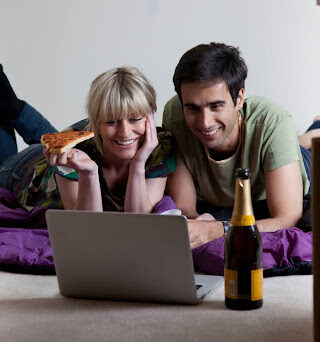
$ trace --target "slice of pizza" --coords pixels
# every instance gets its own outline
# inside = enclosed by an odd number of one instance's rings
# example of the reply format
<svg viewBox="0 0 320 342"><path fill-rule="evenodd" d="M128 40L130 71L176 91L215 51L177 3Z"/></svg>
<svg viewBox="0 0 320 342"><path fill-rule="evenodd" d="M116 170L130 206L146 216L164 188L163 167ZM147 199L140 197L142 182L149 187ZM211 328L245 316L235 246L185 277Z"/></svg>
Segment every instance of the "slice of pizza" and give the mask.
<svg viewBox="0 0 320 342"><path fill-rule="evenodd" d="M95 133L88 131L66 131L64 132L52 133L48 133L41 136L41 145L48 145L48 152L53 153L61 154L65 152L79 143L93 137Z"/></svg>

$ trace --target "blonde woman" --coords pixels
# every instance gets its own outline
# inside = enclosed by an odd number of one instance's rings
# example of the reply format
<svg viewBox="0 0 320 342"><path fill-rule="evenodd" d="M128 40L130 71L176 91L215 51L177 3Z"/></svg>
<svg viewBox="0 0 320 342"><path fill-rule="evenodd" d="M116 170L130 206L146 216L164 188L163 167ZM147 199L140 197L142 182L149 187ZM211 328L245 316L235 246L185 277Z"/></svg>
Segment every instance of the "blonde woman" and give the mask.
<svg viewBox="0 0 320 342"><path fill-rule="evenodd" d="M88 118L68 128L74 130L89 129L95 133L95 137L60 155L50 154L45 148L44 153L45 158L40 157L40 145L35 145L12 157L2 164L2 175L0 169L0 186L12 190L22 205L27 208L39 206L80 210L103 211L124 211L144 213L152 212L158 202L163 198L167 175L174 171L175 163L170 134L156 128L153 115L156 110L156 95L153 88L145 77L138 69L131 67L123 67L110 70L100 75L92 82L87 101ZM18 172L22 174L19 181L9 176Z"/></svg>

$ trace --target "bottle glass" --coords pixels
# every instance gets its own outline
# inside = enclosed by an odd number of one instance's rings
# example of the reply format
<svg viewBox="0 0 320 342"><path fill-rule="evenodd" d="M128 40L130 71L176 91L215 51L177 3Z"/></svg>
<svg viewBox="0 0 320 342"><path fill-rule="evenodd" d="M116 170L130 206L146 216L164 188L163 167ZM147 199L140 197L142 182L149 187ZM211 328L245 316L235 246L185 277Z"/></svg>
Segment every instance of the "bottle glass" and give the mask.
<svg viewBox="0 0 320 342"><path fill-rule="evenodd" d="M250 178L250 173L249 169L237 169L236 172L235 198L233 211L229 229L226 236L225 245L225 303L228 308L239 310L247 310L260 308L263 304L263 275L262 246L261 237L254 218L251 199Z"/></svg>

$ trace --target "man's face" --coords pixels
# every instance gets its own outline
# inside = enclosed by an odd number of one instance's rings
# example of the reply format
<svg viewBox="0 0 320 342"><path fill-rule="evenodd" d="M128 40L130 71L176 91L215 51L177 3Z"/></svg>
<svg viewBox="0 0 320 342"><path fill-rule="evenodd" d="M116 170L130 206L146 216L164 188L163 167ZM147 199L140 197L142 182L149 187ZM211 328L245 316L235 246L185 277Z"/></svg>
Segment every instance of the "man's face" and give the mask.
<svg viewBox="0 0 320 342"><path fill-rule="evenodd" d="M231 152L237 148L239 139L239 130L238 111L242 108L244 89L240 89L236 106L234 106L231 95L225 82L211 83L213 82L194 82L192 83L183 83L181 87L181 94L186 122L189 128L198 139L208 148L216 152L225 153Z"/></svg>

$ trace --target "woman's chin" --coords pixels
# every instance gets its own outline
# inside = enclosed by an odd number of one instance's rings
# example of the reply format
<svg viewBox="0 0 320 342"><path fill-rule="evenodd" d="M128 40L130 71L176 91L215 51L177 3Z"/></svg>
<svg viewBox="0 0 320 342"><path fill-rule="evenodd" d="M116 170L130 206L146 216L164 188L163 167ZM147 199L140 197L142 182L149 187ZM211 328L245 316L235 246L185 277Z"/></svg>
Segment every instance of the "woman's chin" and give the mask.
<svg viewBox="0 0 320 342"><path fill-rule="evenodd" d="M122 159L123 160L129 160L133 159L137 152L137 149L131 149L129 150L123 150L118 153L117 154L118 158Z"/></svg>

